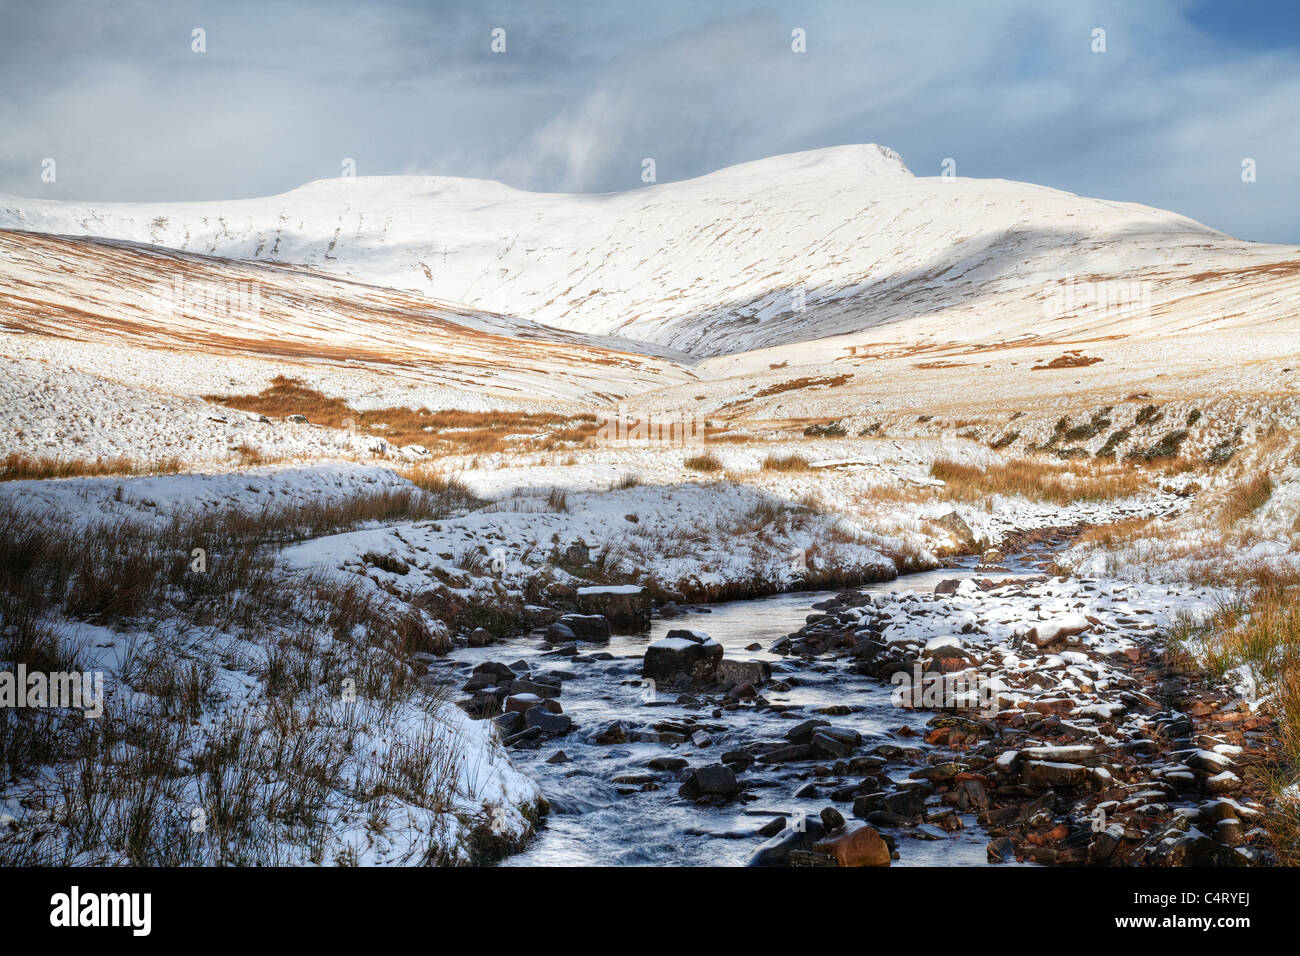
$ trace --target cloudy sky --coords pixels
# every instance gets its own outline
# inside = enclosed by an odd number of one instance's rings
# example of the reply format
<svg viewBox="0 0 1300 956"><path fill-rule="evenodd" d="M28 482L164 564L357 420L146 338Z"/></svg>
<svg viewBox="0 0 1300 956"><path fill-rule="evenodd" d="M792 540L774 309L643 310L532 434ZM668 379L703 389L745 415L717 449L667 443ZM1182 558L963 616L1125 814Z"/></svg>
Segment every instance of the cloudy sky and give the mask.
<svg viewBox="0 0 1300 956"><path fill-rule="evenodd" d="M642 158L654 157L660 183L779 153L869 141L896 148L916 175L938 175L944 157L956 159L958 175L1030 181L1082 194L1169 208L1246 239L1300 243L1300 5L1291 0L1111 0L927 0L761 3L660 0L598 4L545 0L517 2L192 2L0 1L0 191L26 196L104 200L201 200L268 195L339 173L345 156L355 159L357 175L417 173L495 178L521 188L586 192L639 188ZM806 32L806 53L791 51L791 30ZM56 182L41 181L44 159L56 160ZM495 28L505 30L505 53L490 49ZM206 53L192 51L194 29L205 31ZM1242 162L1255 162L1256 182L1242 182ZM1106 53L1093 52L1095 29L1104 29Z"/></svg>

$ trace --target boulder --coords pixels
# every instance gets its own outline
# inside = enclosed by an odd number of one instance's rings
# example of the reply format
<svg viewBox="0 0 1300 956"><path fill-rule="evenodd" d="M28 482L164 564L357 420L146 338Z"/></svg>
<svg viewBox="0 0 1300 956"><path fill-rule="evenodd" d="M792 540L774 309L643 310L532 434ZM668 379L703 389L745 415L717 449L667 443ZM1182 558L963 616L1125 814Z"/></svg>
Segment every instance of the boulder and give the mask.
<svg viewBox="0 0 1300 956"><path fill-rule="evenodd" d="M692 799L704 796L714 796L727 797L734 796L741 789L735 773L731 768L722 764L712 764L688 772L679 791L680 795Z"/></svg>
<svg viewBox="0 0 1300 956"><path fill-rule="evenodd" d="M715 680L720 685L728 686L748 684L756 688L770 678L771 670L770 665L764 661L742 661L723 658L719 661L715 674Z"/></svg>
<svg viewBox="0 0 1300 956"><path fill-rule="evenodd" d="M629 726L625 721L614 721L591 738L593 743L600 745L610 745L627 743Z"/></svg>
<svg viewBox="0 0 1300 956"><path fill-rule="evenodd" d="M1030 629L1025 635L1026 641L1040 648L1045 648L1064 642L1071 637L1079 635L1089 630L1093 625L1080 614L1069 614L1057 620L1043 622Z"/></svg>
<svg viewBox="0 0 1300 956"><path fill-rule="evenodd" d="M591 560L590 553L590 547L583 539L579 539L566 546L562 562L566 566L572 568L580 567L589 564Z"/></svg>
<svg viewBox="0 0 1300 956"><path fill-rule="evenodd" d="M508 682L514 679L514 671L505 663L493 661L486 661L474 666L472 673L476 678L483 674L491 677L494 683L499 682Z"/></svg>
<svg viewBox="0 0 1300 956"><path fill-rule="evenodd" d="M838 809L831 807L825 807L821 811L819 816L824 826L828 832L836 831L845 826L845 819Z"/></svg>
<svg viewBox="0 0 1300 956"><path fill-rule="evenodd" d="M546 640L554 644L575 641L603 643L608 642L611 634L610 622L602 615L588 614L564 614L557 621L549 626L546 632Z"/></svg>
<svg viewBox="0 0 1300 956"><path fill-rule="evenodd" d="M881 808L888 813L903 817L914 818L923 815L925 811L925 795L918 789L912 788L888 793L881 801Z"/></svg>
<svg viewBox="0 0 1300 956"><path fill-rule="evenodd" d="M535 728L546 734L565 734L569 732L572 726L571 718L567 715L554 713L542 706L534 706L526 711L524 717L526 726L531 729Z"/></svg>
<svg viewBox="0 0 1300 956"><path fill-rule="evenodd" d="M543 698L551 698L561 696L562 688L560 684L554 684L531 680L518 679L509 682L507 686L509 693L513 695L524 694L533 694Z"/></svg>
<svg viewBox="0 0 1300 956"><path fill-rule="evenodd" d="M1033 788L1050 789L1058 787L1076 787L1085 783L1089 778L1088 768L1082 765L1055 761L1039 761L1031 760L1024 763L1022 769L1022 781L1024 785Z"/></svg>
<svg viewBox="0 0 1300 956"><path fill-rule="evenodd" d="M809 817L800 817L786 825L786 827L757 848L747 861L746 867L785 866L789 860L792 852L807 850L824 835L824 827L818 819Z"/></svg>
<svg viewBox="0 0 1300 956"><path fill-rule="evenodd" d="M643 659L642 677L667 685L680 675L684 675L697 684L708 684L714 682L718 665L723 656L723 647L702 632L683 629L669 630L666 637L648 646Z"/></svg>
<svg viewBox="0 0 1300 956"><path fill-rule="evenodd" d="M522 713L516 712L507 712L500 715L494 719L495 724L500 730L503 736L508 736L512 735L520 730L523 724L523 717Z"/></svg>
<svg viewBox="0 0 1300 956"><path fill-rule="evenodd" d="M649 630L651 619L651 598L647 588L636 585L594 587L578 587L576 594L578 610L585 614L601 615L607 619L614 633L640 633Z"/></svg>
<svg viewBox="0 0 1300 956"><path fill-rule="evenodd" d="M870 826L859 824L830 833L812 845L811 851L834 857L841 867L886 866L891 865L891 855L888 846L877 831Z"/></svg>
<svg viewBox="0 0 1300 956"><path fill-rule="evenodd" d="M993 864L1007 862L1015 859L1016 854L1014 844L1010 838L1004 836L993 839L988 843L986 851L988 862Z"/></svg>
<svg viewBox="0 0 1300 956"><path fill-rule="evenodd" d="M525 714L534 707L541 707L550 712L557 714L562 712L562 708L559 702L555 700L540 698L536 694L526 693L512 695L506 698L503 708L505 712L514 712Z"/></svg>
<svg viewBox="0 0 1300 956"><path fill-rule="evenodd" d="M969 526L956 511L951 511L941 517L930 519L930 523L948 532L957 542L960 547L965 550L974 550L977 543L974 533Z"/></svg>
<svg viewBox="0 0 1300 956"><path fill-rule="evenodd" d="M787 740L797 744L806 744L810 742L814 733L820 728L831 726L829 721L813 718L801 722L788 730L784 735Z"/></svg>
<svg viewBox="0 0 1300 956"><path fill-rule="evenodd" d="M1242 787L1242 781L1237 775L1230 771L1225 771L1204 779L1204 787L1206 792L1212 795L1218 795L1232 792Z"/></svg>
<svg viewBox="0 0 1300 956"><path fill-rule="evenodd" d="M687 768L688 763L685 758L670 756L659 756L651 759L647 765L651 770L676 773Z"/></svg>

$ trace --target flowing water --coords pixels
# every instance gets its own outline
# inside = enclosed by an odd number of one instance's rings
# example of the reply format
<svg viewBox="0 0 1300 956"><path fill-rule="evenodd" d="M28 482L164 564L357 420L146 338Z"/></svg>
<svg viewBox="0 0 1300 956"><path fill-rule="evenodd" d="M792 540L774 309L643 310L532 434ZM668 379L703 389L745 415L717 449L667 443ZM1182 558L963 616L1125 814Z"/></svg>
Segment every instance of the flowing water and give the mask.
<svg viewBox="0 0 1300 956"><path fill-rule="evenodd" d="M724 646L727 658L771 661L774 681L788 674L799 681L788 692L761 690L771 704L797 708L801 720L816 708L833 704L853 706L854 712L830 719L835 726L860 732L864 741L857 754L883 742L924 748L918 737L895 739L889 732L905 724L920 731L933 714L903 710L891 704L889 686L869 677L849 673L839 661L796 663L765 650L776 640L802 627L813 605L837 592L803 592L711 605L668 619L655 619L648 635L614 635L608 645L581 645L584 656L610 654L610 660L574 660L540 651L537 637L522 638L489 647L457 650L449 660L464 675L477 662L527 660L534 674L554 673L564 678L560 703L580 729L535 748L510 751L517 767L537 781L551 806L549 819L527 850L504 861L507 866L586 865L740 865L765 840L754 831L775 817L802 812L814 817L831 802L825 792L814 798L796 799L792 793L812 778L811 763L771 767L755 764L739 778L759 800L735 800L723 807L701 807L677 794L679 784L672 774L649 771L647 762L657 756L682 756L694 767L718 762L721 754L752 740L779 740L796 721L773 710L725 710L714 720L712 704L679 705L672 699L644 700L640 677L641 659L647 645L675 627L702 630ZM898 829L900 865L985 865L988 839L971 815L963 815L965 828L940 839L918 839ZM637 725L689 716L711 727L712 745L645 743L595 745L581 738L620 719ZM914 574L860 588L872 592L931 591L940 580L974 575L970 565ZM1032 553L1015 557L997 578L1039 573ZM888 769L895 779L904 779L911 767L891 764ZM653 777L660 789L642 791L638 777ZM566 763L547 762L561 749L570 758ZM619 775L633 775L632 782L614 783ZM756 642L763 650L744 650ZM837 805L849 817L849 806Z"/></svg>

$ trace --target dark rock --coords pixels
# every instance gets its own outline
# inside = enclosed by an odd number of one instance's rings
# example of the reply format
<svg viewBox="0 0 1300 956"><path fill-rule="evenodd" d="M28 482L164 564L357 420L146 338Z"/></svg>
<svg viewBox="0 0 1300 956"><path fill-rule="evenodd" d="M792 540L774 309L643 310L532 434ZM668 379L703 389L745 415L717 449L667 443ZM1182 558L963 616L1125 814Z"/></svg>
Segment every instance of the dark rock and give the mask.
<svg viewBox="0 0 1300 956"><path fill-rule="evenodd" d="M837 830L845 825L845 819L838 809L831 807L824 807L820 813L820 818L824 826L828 832Z"/></svg>
<svg viewBox="0 0 1300 956"><path fill-rule="evenodd" d="M672 756L658 756L651 759L647 764L652 770L671 772L676 772L685 769L688 765L688 761L684 758Z"/></svg>
<svg viewBox="0 0 1300 956"><path fill-rule="evenodd" d="M1012 861L1016 858L1015 845L1011 839L1005 836L993 839L987 846L987 858L990 863L1000 863Z"/></svg>
<svg viewBox="0 0 1300 956"><path fill-rule="evenodd" d="M532 741L538 741L543 735L543 730L539 727L530 727L505 739L504 743L508 746L517 746Z"/></svg>
<svg viewBox="0 0 1300 956"><path fill-rule="evenodd" d="M748 684L755 688L770 679L771 670L770 665L764 661L742 661L723 658L718 663L714 678L719 685L726 686L736 684Z"/></svg>
<svg viewBox="0 0 1300 956"><path fill-rule="evenodd" d="M669 630L665 638L648 646L643 659L642 677L667 685L680 675L685 675L694 685L714 684L716 670L723 655L723 647L701 632L682 629Z"/></svg>
<svg viewBox="0 0 1300 956"><path fill-rule="evenodd" d="M516 712L508 712L500 715L494 719L494 722L501 731L504 736L509 736L517 732L523 726L523 714Z"/></svg>
<svg viewBox="0 0 1300 956"><path fill-rule="evenodd" d="M557 683L546 683L534 680L513 680L508 686L508 691L510 695L531 694L544 698L553 698L561 695L561 685Z"/></svg>
<svg viewBox="0 0 1300 956"><path fill-rule="evenodd" d="M515 675L509 666L501 662L489 661L475 665L472 674L477 677L484 674L489 675L497 682L508 682L513 680Z"/></svg>
<svg viewBox="0 0 1300 956"><path fill-rule="evenodd" d="M555 714L543 707L535 706L526 711L524 715L525 724L530 728L536 728L547 734L565 734L569 732L572 726L571 718L564 714Z"/></svg>
<svg viewBox="0 0 1300 956"><path fill-rule="evenodd" d="M576 641L607 643L611 634L610 622L603 615L587 614L565 614L546 630L546 640L554 644Z"/></svg>
<svg viewBox="0 0 1300 956"><path fill-rule="evenodd" d="M721 757L722 762L728 764L740 765L746 768L757 760L756 756L743 748L729 751L723 753Z"/></svg>
<svg viewBox="0 0 1300 956"><path fill-rule="evenodd" d="M888 812L907 817L920 817L925 811L925 802L923 794L915 789L909 789L887 794L881 802L881 808Z"/></svg>
<svg viewBox="0 0 1300 956"><path fill-rule="evenodd" d="M832 726L829 721L818 719L808 719L789 729L784 736L790 742L800 744L806 744L810 743L814 732L819 728Z"/></svg>
<svg viewBox="0 0 1300 956"><path fill-rule="evenodd" d="M692 799L704 796L719 796L726 797L733 796L741 790L734 771L721 763L698 768L689 772L679 790L680 795Z"/></svg>
<svg viewBox="0 0 1300 956"><path fill-rule="evenodd" d="M814 752L836 758L848 757L852 752L852 746L835 736L826 733L818 732L812 736L810 747Z"/></svg>
<svg viewBox="0 0 1300 956"><path fill-rule="evenodd" d="M604 616L615 633L639 633L649 630L651 619L651 598L648 589L638 586L629 585L608 587L580 587L577 591L577 608L583 614Z"/></svg>
<svg viewBox="0 0 1300 956"><path fill-rule="evenodd" d="M1046 789L1058 787L1077 787L1083 785L1088 779L1088 769L1083 765L1059 762L1030 760L1025 762L1021 771L1023 785L1037 789Z"/></svg>
<svg viewBox="0 0 1300 956"><path fill-rule="evenodd" d="M764 754L759 758L762 763L778 763L808 760L813 759L815 755L810 745L797 744L775 749Z"/></svg>
<svg viewBox="0 0 1300 956"><path fill-rule="evenodd" d="M818 819L801 817L789 822L785 828L756 849L745 865L751 867L782 866L786 865L792 852L809 850L814 842L824 836L825 830Z"/></svg>
<svg viewBox="0 0 1300 956"><path fill-rule="evenodd" d="M592 739L595 744L602 745L610 745L626 743L628 739L628 724L623 721L614 721L603 730L595 734Z"/></svg>

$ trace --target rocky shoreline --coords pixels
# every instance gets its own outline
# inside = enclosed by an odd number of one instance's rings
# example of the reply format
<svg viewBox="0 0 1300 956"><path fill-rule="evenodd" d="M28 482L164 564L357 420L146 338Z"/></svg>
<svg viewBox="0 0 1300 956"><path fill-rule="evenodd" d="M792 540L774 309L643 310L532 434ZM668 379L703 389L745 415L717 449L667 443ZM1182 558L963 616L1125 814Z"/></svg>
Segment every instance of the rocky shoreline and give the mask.
<svg viewBox="0 0 1300 956"><path fill-rule="evenodd" d="M932 593L844 591L815 605L804 626L771 644L744 647L768 659L729 658L703 628L673 628L636 658L609 654L610 619L637 619L649 610L648 597L628 586L606 598L585 594L584 613L562 614L530 635L529 660L479 662L466 677L461 705L471 717L495 721L508 748L551 751L546 763L567 763L567 740L608 750L649 743L657 752L611 778L621 796L659 792L702 810L740 805L756 816L775 800L775 810L748 832L715 835L752 840L751 865L890 865L916 840L940 841L973 827L987 836L987 862L1068 865L1257 865L1272 862L1263 820L1262 777L1270 746L1270 724L1246 702L1205 688L1164 664L1160 635L1182 610L1214 601L1207 589L1178 589L1042 576L942 581ZM562 703L565 684L590 676L630 693L625 717L581 726ZM865 732L855 726L888 686L898 720ZM790 695L812 680L836 691L837 702L814 707L787 702Z"/></svg>
<svg viewBox="0 0 1300 956"><path fill-rule="evenodd" d="M1152 629L1125 615L1111 621L1078 612L1013 632L1012 641L988 641L984 618L969 619L983 594L994 600L1036 600L1052 589L1087 594L1097 583L1044 578L1034 581L943 583L929 599L872 602L849 591L823 606L827 616L811 623L788 645L790 654L843 654L856 660L849 666L883 679L921 666L923 673L951 677L975 669L997 674L993 709L953 707L933 717L922 740L933 749L911 756L917 765L903 785L870 790L880 777L865 781L853 790L853 815L884 829L950 822L954 811L972 811L990 836L989 862L1021 860L1052 864L1125 865L1249 865L1269 862L1268 835L1259 825L1263 812L1258 771L1268 758L1270 720L1252 713L1248 702L1194 686L1194 677L1165 666ZM931 607L923 613L965 616L964 639L932 639L924 645L888 639L891 621L907 603ZM963 592L965 609L952 608L952 599Z"/></svg>

